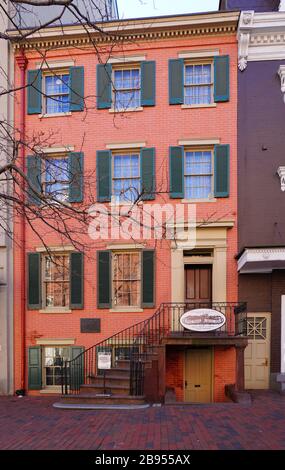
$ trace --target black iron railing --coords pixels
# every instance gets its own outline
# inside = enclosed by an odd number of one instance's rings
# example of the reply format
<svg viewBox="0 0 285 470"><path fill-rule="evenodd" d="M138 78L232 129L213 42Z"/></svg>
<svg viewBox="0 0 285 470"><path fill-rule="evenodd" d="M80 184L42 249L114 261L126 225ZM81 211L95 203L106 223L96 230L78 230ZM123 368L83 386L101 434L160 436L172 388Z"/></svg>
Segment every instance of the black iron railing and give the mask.
<svg viewBox="0 0 285 470"><path fill-rule="evenodd" d="M115 369L123 360L129 367L129 395L143 395L144 385L145 365L156 355L156 347L160 345L164 338L177 336L208 337L223 337L246 336L247 328L246 303L202 303L163 303L152 317L129 327L98 343L83 352L74 359L63 364L62 369L62 394L78 394L82 385L92 384L94 379L102 374L102 370L98 366L98 352L109 353L111 357L111 367ZM225 323L213 331L205 332L192 331L183 327L180 320L184 313L195 309L211 309L219 312L224 315Z"/></svg>

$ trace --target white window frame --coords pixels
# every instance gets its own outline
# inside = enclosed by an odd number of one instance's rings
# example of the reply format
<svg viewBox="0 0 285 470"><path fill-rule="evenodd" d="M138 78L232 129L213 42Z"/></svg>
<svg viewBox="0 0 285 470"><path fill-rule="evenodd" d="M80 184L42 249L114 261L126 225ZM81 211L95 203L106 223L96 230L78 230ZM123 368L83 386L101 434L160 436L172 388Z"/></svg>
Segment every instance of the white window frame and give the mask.
<svg viewBox="0 0 285 470"><path fill-rule="evenodd" d="M141 79L141 64L139 63L129 63L125 64L119 64L112 67L112 110L121 113L131 111L136 111L142 109L141 102L141 86L142 88ZM140 85L139 89L128 88L124 88L117 90L115 88L115 72L119 70L139 70L139 73ZM133 91L131 90L135 90L139 92L139 101L140 99L139 106L138 106L134 108L128 107L130 108L118 108L116 105L116 92Z"/></svg>
<svg viewBox="0 0 285 470"><path fill-rule="evenodd" d="M112 175L112 198L114 198L114 202L118 204L125 205L130 205L134 203L132 201L122 200L116 200L115 192L114 187L114 181L119 179L123 180L132 179L137 179L139 182L139 195L141 191L141 154L140 149L136 148L137 149L124 149L120 150L112 151L112 163L111 167ZM137 177L131 177L119 178L114 176L114 166L115 156L119 156L138 155L139 159L139 176Z"/></svg>
<svg viewBox="0 0 285 470"><path fill-rule="evenodd" d="M184 176L183 174L184 182L184 196L186 201L201 202L206 201L214 200L214 148L211 146L194 146L196 147L185 146L184 149ZM186 174L186 153L188 153L189 152L211 152L211 166L212 170L211 174L200 175L198 174L196 175ZM187 176L211 176L211 192L208 198L188 198L186 195L185 187L186 189L185 181Z"/></svg>
<svg viewBox="0 0 285 470"><path fill-rule="evenodd" d="M112 309L116 310L129 309L131 310L134 309L136 310L141 308L142 298L142 255L141 250L113 250L111 253L111 279L112 287L111 285L112 299ZM114 282L115 284L114 275L114 255L122 255L124 254L134 254L138 255L139 259L139 267L138 271L139 275L139 279L135 280L139 282L138 305L117 305L115 302L115 293Z"/></svg>
<svg viewBox="0 0 285 470"><path fill-rule="evenodd" d="M68 68L64 69L50 70L45 70L43 71L42 80L42 103L43 115L46 116L59 116L57 115L63 116L69 114L71 114L70 109L69 110L69 111L62 112L58 111L54 113L48 113L47 110L47 98L51 96L56 96L54 95L47 95L46 90L46 77L53 76L51 77L56 77L60 75L69 75L69 82L70 80L70 72ZM63 96L67 94L65 93L56 95L57 96ZM70 102L69 104L69 108L70 108Z"/></svg>
<svg viewBox="0 0 285 470"><path fill-rule="evenodd" d="M65 311L70 312L70 287L71 289L70 280L70 252L54 252L50 254L44 253L42 255L42 274L41 278L42 300L42 307L43 311L50 311L54 312L61 311ZM46 258L60 257L64 256L69 258L69 272L68 276L69 276L68 280L64 281L57 281L60 283L69 283L69 291L68 302L66 306L47 306L46 285L50 282L57 282L55 281L50 281L46 279L45 272L45 262Z"/></svg>
<svg viewBox="0 0 285 470"><path fill-rule="evenodd" d="M212 106L215 104L214 101L214 63L212 59L203 59L197 60L199 59L192 60L186 59L188 60L184 60L184 72L183 95L183 100L184 106L189 107L203 107ZM205 84L186 85L186 67L192 65L192 66L199 65L210 65L211 67L211 83ZM211 99L210 103L200 103L190 104L186 103L186 89L189 88L197 87L201 87L202 86L210 86L211 88Z"/></svg>
<svg viewBox="0 0 285 470"><path fill-rule="evenodd" d="M56 367L54 366L46 366L45 363L45 357L46 359L45 350L48 348L60 348L69 349L69 361L71 357L71 347L67 345L43 345L45 346L41 346L42 356L42 385L41 389L44 390L51 390L57 391L61 389L61 385L47 385L46 382L46 367Z"/></svg>
<svg viewBox="0 0 285 470"><path fill-rule="evenodd" d="M46 186L51 183L46 182L46 160L59 159L67 159L68 161L68 153L53 153L49 154L45 154L43 159L41 160L44 164L44 168L41 175L42 186L45 197L48 197L48 193L46 191ZM59 204L63 203L65 204L69 204L68 198L64 201L53 198L53 199L49 201L49 203L54 204ZM70 183L70 179L68 183L69 185ZM61 183L63 184L63 180Z"/></svg>

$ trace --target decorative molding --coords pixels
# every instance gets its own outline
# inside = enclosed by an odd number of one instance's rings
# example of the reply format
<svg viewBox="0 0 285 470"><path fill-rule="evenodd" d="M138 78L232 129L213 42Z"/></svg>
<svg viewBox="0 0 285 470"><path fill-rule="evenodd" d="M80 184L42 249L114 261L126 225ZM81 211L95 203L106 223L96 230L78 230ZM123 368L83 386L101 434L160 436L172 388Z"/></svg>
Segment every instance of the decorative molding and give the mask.
<svg viewBox="0 0 285 470"><path fill-rule="evenodd" d="M285 65L280 65L278 72L278 74L280 78L281 82L281 91L283 94L284 104L285 102ZM281 167L279 168L283 168L285 167Z"/></svg>
<svg viewBox="0 0 285 470"><path fill-rule="evenodd" d="M243 252L238 261L238 270L241 274L248 273L270 273L274 269L285 269L285 248L277 248L269 247L267 248L248 248Z"/></svg>
<svg viewBox="0 0 285 470"><path fill-rule="evenodd" d="M242 72L246 69L248 61L280 60L285 59L285 12L256 13L253 11L245 11L241 13L237 34L238 42L238 67Z"/></svg>
<svg viewBox="0 0 285 470"><path fill-rule="evenodd" d="M281 191L285 192L285 166L282 166L278 168L277 173L280 178L281 186Z"/></svg>
<svg viewBox="0 0 285 470"><path fill-rule="evenodd" d="M71 67L75 65L75 61L74 60L62 61L58 61L50 62L46 60L44 62L44 60L40 62L39 61L36 65L36 68L39 69L46 71L54 69L59 69Z"/></svg>
<svg viewBox="0 0 285 470"><path fill-rule="evenodd" d="M51 147L39 148L41 147L36 148L36 150L38 153L45 154L56 154L60 153L73 152L74 150L74 146L68 145L67 146L57 147Z"/></svg>
<svg viewBox="0 0 285 470"><path fill-rule="evenodd" d="M64 246L51 246L47 248L45 247L38 247L36 248L36 252L45 253L49 252L48 251L52 253L55 252L64 252L69 251L67 252L75 251L75 250L74 246L70 245L66 245Z"/></svg>
<svg viewBox="0 0 285 470"><path fill-rule="evenodd" d="M145 40L149 41L165 39L174 39L197 36L222 35L232 34L236 32L239 16L239 12L213 12L211 13L165 17L159 17L142 19L122 20L97 25L99 32L94 28L80 25L48 27L32 34L23 40L18 40L19 32L14 30L8 33L16 51L22 49L29 50L77 47L91 47L96 40L96 45L107 44L113 43L114 41L127 42L131 43ZM21 30L22 34L28 33L28 30Z"/></svg>
<svg viewBox="0 0 285 470"><path fill-rule="evenodd" d="M140 55L138 56L127 56L119 57L121 56L115 57L110 57L107 62L107 63L114 64L123 64L128 63L141 62L146 61L146 56L144 55Z"/></svg>
<svg viewBox="0 0 285 470"><path fill-rule="evenodd" d="M178 54L178 58L186 59L203 58L209 58L217 56L219 56L220 53L219 50L215 49L216 50L212 49L207 50L205 49L200 49L202 50L185 51L181 52Z"/></svg>
<svg viewBox="0 0 285 470"><path fill-rule="evenodd" d="M285 0L280 0L279 9L279 11L285 11Z"/></svg>
<svg viewBox="0 0 285 470"><path fill-rule="evenodd" d="M178 140L178 145L185 146L204 146L220 144L220 139L218 138L214 138L212 139L184 139Z"/></svg>
<svg viewBox="0 0 285 470"><path fill-rule="evenodd" d="M106 144L106 149L111 150L130 149L138 149L144 147L146 147L146 142L131 142L127 143L112 143Z"/></svg>
<svg viewBox="0 0 285 470"><path fill-rule="evenodd" d="M37 345L56 346L74 345L75 343L75 339L44 339L40 338L42 339L37 339L36 342Z"/></svg>

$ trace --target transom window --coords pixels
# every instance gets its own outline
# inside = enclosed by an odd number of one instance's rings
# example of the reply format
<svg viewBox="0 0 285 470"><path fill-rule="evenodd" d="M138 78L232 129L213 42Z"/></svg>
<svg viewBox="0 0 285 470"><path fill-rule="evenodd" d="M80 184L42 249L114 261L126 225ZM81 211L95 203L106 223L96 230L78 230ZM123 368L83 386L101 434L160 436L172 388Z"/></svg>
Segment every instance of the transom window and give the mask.
<svg viewBox="0 0 285 470"><path fill-rule="evenodd" d="M113 253L112 261L113 273L113 307L136 307L140 306L141 288L141 270L140 253L136 252L124 252L120 253Z"/></svg>
<svg viewBox="0 0 285 470"><path fill-rule="evenodd" d="M134 202L138 197L140 193L140 153L133 153L119 154L113 154L113 194L118 202Z"/></svg>
<svg viewBox="0 0 285 470"><path fill-rule="evenodd" d="M187 199L204 199L208 198L212 196L212 150L204 150L190 151L186 150L185 153L185 177L184 175L185 197Z"/></svg>
<svg viewBox="0 0 285 470"><path fill-rule="evenodd" d="M48 308L57 307L69 307L69 301L70 281L69 277L70 273L69 264L69 254L63 255L52 255L52 257L47 255L44 256L43 279L44 303L44 307Z"/></svg>
<svg viewBox="0 0 285 470"><path fill-rule="evenodd" d="M192 105L209 104L212 102L213 90L212 65L211 63L206 63L202 64L185 64L185 76L184 91L185 95L184 99L184 103L188 105Z"/></svg>
<svg viewBox="0 0 285 470"><path fill-rule="evenodd" d="M44 347L44 356L43 360L44 362L43 366L44 370L44 386L48 387L57 386L61 386L61 367L64 362L70 359L70 347Z"/></svg>
<svg viewBox="0 0 285 470"><path fill-rule="evenodd" d="M46 196L50 196L52 199L63 202L67 201L69 197L69 186L70 182L69 167L69 160L67 156L61 157L53 157L45 159L44 184L44 191Z"/></svg>
<svg viewBox="0 0 285 470"><path fill-rule="evenodd" d="M121 110L132 109L140 107L140 99L141 79L140 68L127 68L114 70L114 106L116 110Z"/></svg>
<svg viewBox="0 0 285 470"><path fill-rule="evenodd" d="M69 112L70 108L69 91L70 88L69 83L69 74L68 73L64 74L46 75L45 78L45 97L46 103L45 110L46 114L52 114Z"/></svg>

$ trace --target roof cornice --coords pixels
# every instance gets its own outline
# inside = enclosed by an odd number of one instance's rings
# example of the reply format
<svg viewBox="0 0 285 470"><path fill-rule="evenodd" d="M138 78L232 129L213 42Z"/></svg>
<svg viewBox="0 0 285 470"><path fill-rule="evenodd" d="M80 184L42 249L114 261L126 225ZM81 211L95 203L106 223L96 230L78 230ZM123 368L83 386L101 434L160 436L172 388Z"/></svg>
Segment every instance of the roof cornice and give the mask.
<svg viewBox="0 0 285 470"><path fill-rule="evenodd" d="M243 11L241 14L238 28L239 56L238 66L241 71L246 69L248 61L281 60L285 58L285 12L256 13L253 11Z"/></svg>
<svg viewBox="0 0 285 470"><path fill-rule="evenodd" d="M120 20L97 24L100 32L94 31L94 28L84 25L77 25L57 26L46 28L34 33L23 40L18 39L19 35L18 31L13 30L8 33L16 49L22 48L30 50L57 47L89 46L94 41L98 44L107 44L115 41L136 41L175 38L190 36L205 35L232 34L236 32L238 24L239 12L214 12L205 14L185 15L125 20ZM30 30L22 30L22 34L26 34Z"/></svg>

